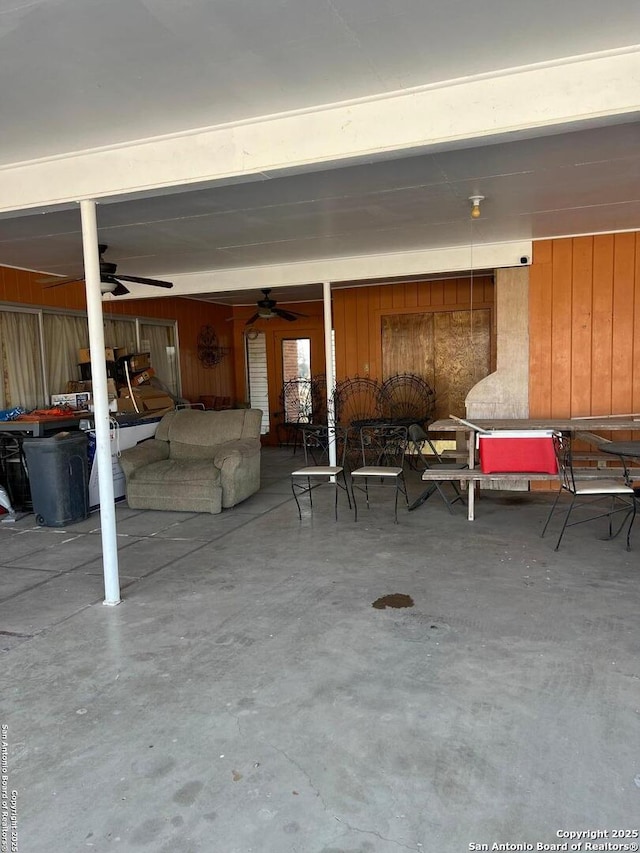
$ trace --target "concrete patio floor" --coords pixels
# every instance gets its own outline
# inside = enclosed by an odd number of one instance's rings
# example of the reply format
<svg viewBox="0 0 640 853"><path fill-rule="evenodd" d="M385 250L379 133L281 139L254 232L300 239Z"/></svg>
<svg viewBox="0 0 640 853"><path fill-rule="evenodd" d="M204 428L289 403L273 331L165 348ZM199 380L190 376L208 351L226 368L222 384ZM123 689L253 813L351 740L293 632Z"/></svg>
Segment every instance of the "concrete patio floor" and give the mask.
<svg viewBox="0 0 640 853"><path fill-rule="evenodd" d="M36 527L33 515L0 527L0 643L2 655L2 746L6 745L8 792L15 791L19 853L61 853L147 850L164 853L388 853L403 850L455 853L501 844L560 845L563 832L608 831L599 841L614 843L613 830L636 830L640 813L640 565L640 527L630 554L621 538L602 542L600 522L569 529L557 554L554 537L539 538L550 497L507 493L482 494L472 523L459 503L452 516L437 495L394 525L389 495L378 495L356 524L344 501L334 523L329 489L316 492L314 513L298 517L287 474L300 461L287 450L265 449L261 493L220 516L116 509L123 604L103 607L99 515L62 530ZM412 596L413 608L376 609L372 602L393 592ZM410 498L421 490L419 480L409 479Z"/></svg>

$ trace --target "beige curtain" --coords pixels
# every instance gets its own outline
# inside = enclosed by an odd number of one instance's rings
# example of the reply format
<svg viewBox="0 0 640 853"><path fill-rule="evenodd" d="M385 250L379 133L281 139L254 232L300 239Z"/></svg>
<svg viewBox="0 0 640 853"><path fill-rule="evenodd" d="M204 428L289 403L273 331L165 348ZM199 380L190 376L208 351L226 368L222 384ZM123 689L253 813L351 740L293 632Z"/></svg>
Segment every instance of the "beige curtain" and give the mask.
<svg viewBox="0 0 640 853"><path fill-rule="evenodd" d="M88 324L87 319L83 317L50 314L44 313L43 318L46 368L48 385L50 394L61 394L66 392L67 382L80 379L78 364L78 349L89 347Z"/></svg>
<svg viewBox="0 0 640 853"><path fill-rule="evenodd" d="M137 352L136 337L136 325L135 320L131 321L125 320L104 319L104 338L106 347L122 347L126 348L128 352Z"/></svg>
<svg viewBox="0 0 640 853"><path fill-rule="evenodd" d="M0 404L2 408L21 406L27 410L43 407L49 403L45 398L41 359L38 316L30 313L5 311L0 313L0 367L2 374L2 388L0 392Z"/></svg>
<svg viewBox="0 0 640 853"><path fill-rule="evenodd" d="M172 394L178 396L178 382L176 362L176 351L173 325L141 324L141 351L146 351L146 343L142 343L144 341L148 342L149 346L151 364L158 379L167 386Z"/></svg>

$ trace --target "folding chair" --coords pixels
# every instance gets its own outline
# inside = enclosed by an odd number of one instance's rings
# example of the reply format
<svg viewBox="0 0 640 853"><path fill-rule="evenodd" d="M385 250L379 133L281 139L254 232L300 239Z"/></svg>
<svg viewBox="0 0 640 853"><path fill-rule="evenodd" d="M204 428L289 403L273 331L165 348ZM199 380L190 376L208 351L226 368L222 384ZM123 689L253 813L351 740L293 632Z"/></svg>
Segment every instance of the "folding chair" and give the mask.
<svg viewBox="0 0 640 853"><path fill-rule="evenodd" d="M416 423L408 427L408 434L412 453L409 457L413 467L420 471L435 469L450 470L460 470L468 468L468 464L463 462L449 461L442 459L428 435L421 425ZM455 481L444 481L440 483L436 481L432 481L419 497L410 504L409 511L413 510L424 503L431 495L437 491L447 506L449 512L453 513L452 505L459 501L464 502L464 497ZM427 443L434 458L430 458L423 448ZM453 494L450 499L444 489L445 486L451 488Z"/></svg>
<svg viewBox="0 0 640 853"><path fill-rule="evenodd" d="M619 534L630 516L626 539L627 550L630 550L630 536L636 513L636 500L634 490L622 480L606 479L578 480L575 476L573 464L570 438L555 433L553 439L560 478L560 487L541 533L543 538L559 503L560 496L566 494L571 497L554 550L558 550L566 528L600 518L608 518L609 526L609 540ZM569 521L573 510L583 506L595 507L596 513L575 521ZM617 529L613 532L612 517L621 513L625 514ZM608 510L603 508L602 504L606 500L609 504Z"/></svg>

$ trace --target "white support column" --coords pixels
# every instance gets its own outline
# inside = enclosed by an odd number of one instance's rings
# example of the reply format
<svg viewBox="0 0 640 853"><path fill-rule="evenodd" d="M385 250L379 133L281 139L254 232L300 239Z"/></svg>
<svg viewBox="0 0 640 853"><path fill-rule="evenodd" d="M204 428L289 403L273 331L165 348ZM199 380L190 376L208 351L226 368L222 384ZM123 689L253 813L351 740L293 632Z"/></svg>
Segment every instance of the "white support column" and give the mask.
<svg viewBox="0 0 640 853"><path fill-rule="evenodd" d="M120 594L115 517L115 509L111 455L109 414L102 304L96 213L96 203L92 200L80 201L89 335L96 441L96 458L98 465L98 474L105 597L103 604L112 606L121 602Z"/></svg>
<svg viewBox="0 0 640 853"><path fill-rule="evenodd" d="M329 465L336 466L335 416L333 392L335 384L335 377L333 367L332 324L331 295L331 282L324 281L323 287L324 321L325 353L325 366L327 397L327 421L329 437Z"/></svg>

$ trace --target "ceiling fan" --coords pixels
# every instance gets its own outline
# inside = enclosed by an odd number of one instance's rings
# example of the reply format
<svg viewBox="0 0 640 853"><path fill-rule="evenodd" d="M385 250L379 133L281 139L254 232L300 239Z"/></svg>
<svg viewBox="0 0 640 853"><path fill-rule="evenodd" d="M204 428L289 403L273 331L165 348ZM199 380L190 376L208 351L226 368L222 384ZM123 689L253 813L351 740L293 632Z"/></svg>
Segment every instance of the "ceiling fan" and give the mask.
<svg viewBox="0 0 640 853"><path fill-rule="evenodd" d="M109 247L105 244L98 244L101 285L101 293L116 296L126 295L130 292L122 283L122 281L132 282L166 288L173 288L173 283L166 281L134 276L116 274L117 264L103 260L103 255ZM46 283L47 288L56 287L85 280L83 276L57 279L51 283ZM47 282L52 281L47 278Z"/></svg>
<svg viewBox="0 0 640 853"><path fill-rule="evenodd" d="M262 289L262 293L264 294L264 298L257 301L257 312L248 319L245 325L250 325L260 319L271 319L275 317L279 317L288 321L294 321L300 317L305 317L306 315L282 309L276 307L277 302L269 297L272 289Z"/></svg>

